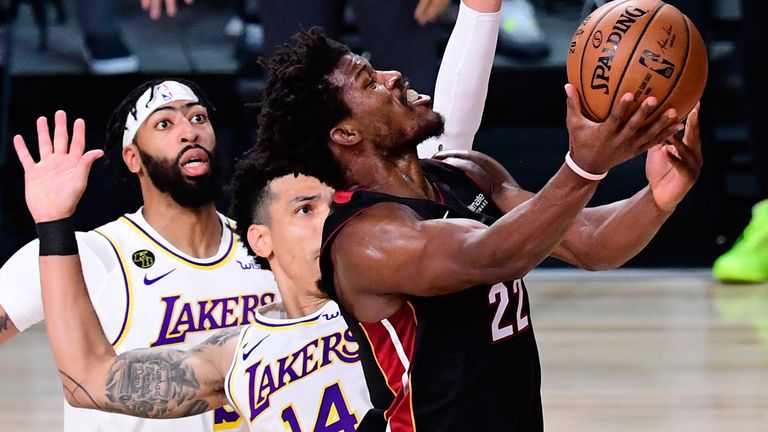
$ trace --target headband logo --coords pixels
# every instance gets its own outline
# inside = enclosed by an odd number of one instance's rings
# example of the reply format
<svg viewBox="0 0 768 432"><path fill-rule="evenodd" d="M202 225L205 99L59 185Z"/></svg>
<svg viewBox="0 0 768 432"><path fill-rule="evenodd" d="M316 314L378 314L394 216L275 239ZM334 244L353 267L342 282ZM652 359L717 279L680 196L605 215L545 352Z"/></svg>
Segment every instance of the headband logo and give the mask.
<svg viewBox="0 0 768 432"><path fill-rule="evenodd" d="M162 85L159 89L160 95L162 99L166 102L170 101L173 97L173 95L168 87L164 84L162 84Z"/></svg>

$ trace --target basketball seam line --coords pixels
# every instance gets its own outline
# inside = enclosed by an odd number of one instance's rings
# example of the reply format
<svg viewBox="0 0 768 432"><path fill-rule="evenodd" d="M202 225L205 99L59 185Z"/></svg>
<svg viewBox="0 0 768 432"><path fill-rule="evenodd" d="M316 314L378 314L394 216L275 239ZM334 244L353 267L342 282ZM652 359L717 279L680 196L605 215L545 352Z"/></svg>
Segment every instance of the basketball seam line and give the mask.
<svg viewBox="0 0 768 432"><path fill-rule="evenodd" d="M581 89L581 94L584 100L582 106L586 108L593 120L599 120L599 118L591 108L587 100L584 85L584 77L583 75L585 54L589 44L597 28L601 22L608 14L619 6L630 1L631 0L625 0L616 3L614 6L605 11L597 20L593 26L592 30L589 35L584 44L580 60L579 70Z"/></svg>

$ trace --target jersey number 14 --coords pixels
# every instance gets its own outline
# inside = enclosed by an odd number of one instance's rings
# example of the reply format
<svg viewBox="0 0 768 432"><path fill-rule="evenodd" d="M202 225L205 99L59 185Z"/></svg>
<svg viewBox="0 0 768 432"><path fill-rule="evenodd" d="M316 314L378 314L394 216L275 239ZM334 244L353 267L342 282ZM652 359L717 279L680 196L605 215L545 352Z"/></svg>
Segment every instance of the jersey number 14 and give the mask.
<svg viewBox="0 0 768 432"><path fill-rule="evenodd" d="M358 421L357 417L354 412L350 411L338 382L325 388L312 432L354 432ZM291 432L303 432L293 405L289 405L282 410L282 419L287 430Z"/></svg>

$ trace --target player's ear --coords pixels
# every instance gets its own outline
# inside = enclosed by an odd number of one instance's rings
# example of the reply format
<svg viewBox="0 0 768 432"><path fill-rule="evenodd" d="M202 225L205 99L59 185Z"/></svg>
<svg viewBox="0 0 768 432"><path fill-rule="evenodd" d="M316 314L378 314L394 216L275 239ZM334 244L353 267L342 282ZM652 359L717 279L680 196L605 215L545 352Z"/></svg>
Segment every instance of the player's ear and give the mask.
<svg viewBox="0 0 768 432"><path fill-rule="evenodd" d="M139 153L138 148L135 144L132 144L127 146L122 149L122 157L124 162L128 168L130 172L135 174L139 173L141 166Z"/></svg>
<svg viewBox="0 0 768 432"><path fill-rule="evenodd" d="M266 259L272 255L273 247L270 229L265 225L251 224L247 232L247 240L250 247L256 254L258 256Z"/></svg>
<svg viewBox="0 0 768 432"><path fill-rule="evenodd" d="M331 140L335 143L346 146L357 144L361 140L361 136L357 128L350 122L342 121L331 130L329 135Z"/></svg>

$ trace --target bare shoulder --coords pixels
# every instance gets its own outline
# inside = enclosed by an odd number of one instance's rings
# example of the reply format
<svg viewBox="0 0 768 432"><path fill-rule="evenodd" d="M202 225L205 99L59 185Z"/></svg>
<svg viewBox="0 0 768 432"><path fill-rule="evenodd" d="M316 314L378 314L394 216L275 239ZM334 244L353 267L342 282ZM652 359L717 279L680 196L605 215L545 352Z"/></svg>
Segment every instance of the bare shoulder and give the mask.
<svg viewBox="0 0 768 432"><path fill-rule="evenodd" d="M398 274L397 269L403 267L404 262L410 259L423 248L418 233L422 219L413 210L401 204L388 202L374 205L351 219L335 240L331 250L331 258L334 264L334 281L339 299L345 308L361 322L375 322L394 313L402 304L405 297L397 292L398 283L393 276Z"/></svg>
<svg viewBox="0 0 768 432"><path fill-rule="evenodd" d="M347 222L343 230L341 230L333 246L333 255L336 251L343 252L351 248L368 249L371 245L396 239L402 235L406 235L413 230L418 228L418 223L423 220L415 211L403 204L392 202L382 202L365 209ZM360 242L363 238L366 242Z"/></svg>

